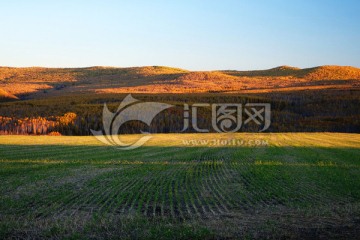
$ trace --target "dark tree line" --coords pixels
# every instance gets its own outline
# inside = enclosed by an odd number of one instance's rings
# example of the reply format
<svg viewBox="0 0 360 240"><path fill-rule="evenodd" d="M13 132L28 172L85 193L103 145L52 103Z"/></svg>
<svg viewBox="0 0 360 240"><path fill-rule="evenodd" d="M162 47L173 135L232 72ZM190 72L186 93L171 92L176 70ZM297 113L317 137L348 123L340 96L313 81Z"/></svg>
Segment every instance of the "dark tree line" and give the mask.
<svg viewBox="0 0 360 240"><path fill-rule="evenodd" d="M163 111L154 118L150 127L139 121L131 121L126 123L119 129L119 133L140 133L140 131L146 131L154 133L160 133L181 132L184 124L184 103L191 105L195 103L271 103L271 124L267 132L349 132L360 133L360 94L356 91L328 91L326 92L302 92L281 94L277 93L250 95L245 96L236 94L201 94L187 95L183 94L173 95L139 95L134 97L145 102L162 102L177 106ZM110 110L115 112L124 96L85 96L47 100L34 100L30 101L5 103L0 104L0 134L47 134L58 133L64 135L91 135L90 129L99 130L103 128L102 119L103 103L107 103ZM198 110L198 126L203 129L208 129L213 133L211 108L203 108ZM263 128L253 123L242 126L241 131L255 132ZM191 125L185 132L197 132Z"/></svg>

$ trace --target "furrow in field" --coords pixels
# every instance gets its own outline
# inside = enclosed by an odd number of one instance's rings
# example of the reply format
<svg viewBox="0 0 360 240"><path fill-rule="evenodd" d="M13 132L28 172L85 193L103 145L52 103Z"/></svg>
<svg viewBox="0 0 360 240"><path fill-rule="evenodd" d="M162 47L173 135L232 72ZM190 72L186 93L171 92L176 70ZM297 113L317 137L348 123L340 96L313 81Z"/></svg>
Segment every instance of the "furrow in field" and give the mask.
<svg viewBox="0 0 360 240"><path fill-rule="evenodd" d="M236 171L236 183L244 187L242 189L245 198L246 200L245 209L249 209L253 208L260 203L262 205L266 204L260 199L258 199L257 192L262 190L258 189L255 185L255 181L247 174L249 167L245 165L233 165L234 167L234 171ZM242 204L243 205L244 204L240 203L240 208Z"/></svg>
<svg viewBox="0 0 360 240"><path fill-rule="evenodd" d="M184 186L185 186L184 190L188 200L187 205L188 203L190 214L200 218L201 216L201 214L199 208L196 206L200 206L199 205L197 197L198 192L195 192L193 188L192 178L193 179L194 166L190 164L186 170L184 181L185 181Z"/></svg>
<svg viewBox="0 0 360 240"><path fill-rule="evenodd" d="M205 176L203 176L203 178L204 188L208 196L209 203L211 203L211 207L212 206L215 213L216 214L222 214L226 211L226 207L223 206L223 201L214 186L210 181L212 177L212 173L214 172L214 168L215 161L208 161L204 164L201 166L205 169L202 171L206 172Z"/></svg>
<svg viewBox="0 0 360 240"><path fill-rule="evenodd" d="M63 196L59 195L57 191L53 194L58 197L51 202L51 206L47 207L43 213L43 217L54 216L66 210L71 203L76 202L81 196L79 193L79 189L80 189L84 186L87 181L91 181L92 177L96 177L91 175L91 173L87 173L90 174L84 178L82 178L79 176L74 176L70 186L67 187L69 193L63 195ZM61 179L59 179L59 181L64 181Z"/></svg>
<svg viewBox="0 0 360 240"><path fill-rule="evenodd" d="M196 208L201 218L204 218L209 215L209 211L205 205L205 203L201 197L201 190L199 182L198 171L198 166L199 162L197 161L196 160L196 165L194 165L192 174L189 176L191 176L190 181L191 192L195 199L194 201L195 203L194 208Z"/></svg>
<svg viewBox="0 0 360 240"><path fill-rule="evenodd" d="M198 216L198 213L197 213L195 208L193 208L192 201L190 194L189 194L191 190L190 189L187 183L187 181L188 177L187 177L189 169L192 167L191 164L186 164L185 166L184 164L182 171L182 175L180 183L180 194L182 195L183 199L181 203L184 210L183 210L185 214L186 219L190 219Z"/></svg>
<svg viewBox="0 0 360 240"><path fill-rule="evenodd" d="M128 192L132 192L132 189L139 184L140 184L142 179L136 174L132 174L134 173L128 175L130 179L126 181L126 183L122 189L117 189L118 193L115 200L106 208L108 212L112 213L115 215L119 215L124 213L123 208L126 204L128 200Z"/></svg>
<svg viewBox="0 0 360 240"><path fill-rule="evenodd" d="M163 166L150 166L152 167L151 171L153 171L155 176L147 185L146 189L143 191L141 196L137 204L137 209L136 211L140 214L150 217L153 215L154 208L153 205L156 194L157 196L158 187L157 187L161 181L163 177L163 171L165 170Z"/></svg>
<svg viewBox="0 0 360 240"><path fill-rule="evenodd" d="M145 204L143 206L142 213L146 216L151 218L156 217L156 209L157 203L159 196L159 190L161 186L162 180L164 179L164 175L163 172L167 170L164 167L158 170L158 174L160 175L155 181L151 190L152 190L150 196L146 198Z"/></svg>
<svg viewBox="0 0 360 240"><path fill-rule="evenodd" d="M209 200L211 196L209 192L207 192L206 188L203 182L204 181L203 178L206 177L204 169L204 165L202 161L200 159L195 169L196 170L195 175L195 185L199 193L198 197L201 205L204 210L207 214L204 216L202 217L207 217L210 215L208 214L215 215L217 215L216 214L213 208L209 202Z"/></svg>
<svg viewBox="0 0 360 240"><path fill-rule="evenodd" d="M75 196L71 197L70 201L65 201L63 205L57 209L57 216L62 217L68 215L72 216L78 212L88 212L92 213L94 212L98 212L100 206L99 201L104 201L103 199L107 197L111 192L109 188L106 183L111 179L114 174L114 172L118 172L117 169L111 169L111 171L107 173L101 174L95 177L95 176L89 180L82 190L74 192Z"/></svg>
<svg viewBox="0 0 360 240"><path fill-rule="evenodd" d="M114 179L114 183L112 183L113 186L111 190L112 191L112 195L108 197L102 205L100 205L99 210L100 213L114 213L114 208L113 210L114 205L118 204L119 202L119 198L122 198L123 192L130 188L134 183L138 179L134 178L130 178L131 174L133 171L134 167L133 166L130 168L126 169L120 173L120 172L115 173Z"/></svg>
<svg viewBox="0 0 360 240"><path fill-rule="evenodd" d="M222 165L218 167L217 171L221 171L221 173L217 174L214 175L214 181L218 188L220 193L224 199L226 203L227 208L233 209L237 205L238 199L234 199L231 192L228 189L231 184L233 180L233 174L230 173L228 169L231 168L231 164L229 159L225 159L227 160L223 160L223 164Z"/></svg>
<svg viewBox="0 0 360 240"><path fill-rule="evenodd" d="M210 176L209 181L209 186L213 188L213 191L217 194L219 201L219 203L221 207L223 212L229 212L229 208L231 204L228 200L228 196L223 192L223 188L226 186L226 182L220 182L220 177L218 176L223 174L222 169L224 166L224 162L222 161L216 161L213 166Z"/></svg>
<svg viewBox="0 0 360 240"><path fill-rule="evenodd" d="M234 162L230 161L223 169L224 173L222 181L227 183L226 184L226 188L223 189L228 197L229 200L232 204L232 209L242 210L246 210L251 208L253 205L253 201L250 199L243 181L241 181L241 176L240 178L239 174L236 169L238 167Z"/></svg>
<svg viewBox="0 0 360 240"><path fill-rule="evenodd" d="M144 174L145 175L141 175L143 181L140 181L139 184L135 185L136 189L132 189L132 193L125 205L123 207L122 212L133 215L139 213L138 211L139 207L139 201L140 197L144 195L144 194L157 176L153 174L155 173L154 172L151 168L151 166L146 165L142 167L146 168L142 170Z"/></svg>

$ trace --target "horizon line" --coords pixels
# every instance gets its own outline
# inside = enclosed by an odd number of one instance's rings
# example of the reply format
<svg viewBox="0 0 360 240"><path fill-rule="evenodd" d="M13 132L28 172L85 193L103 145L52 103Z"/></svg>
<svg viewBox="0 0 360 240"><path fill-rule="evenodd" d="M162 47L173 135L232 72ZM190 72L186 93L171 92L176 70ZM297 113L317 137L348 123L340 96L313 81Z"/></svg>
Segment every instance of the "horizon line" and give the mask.
<svg viewBox="0 0 360 240"><path fill-rule="evenodd" d="M360 67L358 67L354 65L344 65L328 64L324 64L326 65L321 65L306 67L301 68L299 67L288 65L281 65L269 68L261 69L245 69L247 70L241 69L243 70L237 69L224 69L202 70L190 70L185 68L162 65L153 65L133 66L129 66L125 67L117 66L96 65L90 66L68 67L60 67L38 66L5 66L0 65L0 68L13 68L17 69L34 68L55 69L79 69L100 68L111 68L118 69L135 68L156 67L162 67L182 70L189 71L197 72L206 71L256 71L271 70L283 67L289 68L293 68L293 70L300 70L316 68L321 67L350 67L360 69Z"/></svg>

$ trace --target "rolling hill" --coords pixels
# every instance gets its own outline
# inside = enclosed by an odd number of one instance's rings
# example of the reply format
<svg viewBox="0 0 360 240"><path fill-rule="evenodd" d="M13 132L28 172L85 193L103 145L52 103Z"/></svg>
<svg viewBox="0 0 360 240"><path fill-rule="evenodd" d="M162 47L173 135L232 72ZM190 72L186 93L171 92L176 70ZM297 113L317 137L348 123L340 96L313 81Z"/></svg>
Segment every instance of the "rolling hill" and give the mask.
<svg viewBox="0 0 360 240"><path fill-rule="evenodd" d="M300 90L333 89L358 89L360 85L360 68L344 66L323 66L303 69L286 66L282 66L266 70L244 71L189 71L176 68L157 66L149 66L145 67L118 68L110 67L66 68L43 68L39 67L23 68L0 67L0 97L9 99L22 98L41 98L49 96L67 95L74 93L207 93L211 92L234 93L253 93Z"/></svg>

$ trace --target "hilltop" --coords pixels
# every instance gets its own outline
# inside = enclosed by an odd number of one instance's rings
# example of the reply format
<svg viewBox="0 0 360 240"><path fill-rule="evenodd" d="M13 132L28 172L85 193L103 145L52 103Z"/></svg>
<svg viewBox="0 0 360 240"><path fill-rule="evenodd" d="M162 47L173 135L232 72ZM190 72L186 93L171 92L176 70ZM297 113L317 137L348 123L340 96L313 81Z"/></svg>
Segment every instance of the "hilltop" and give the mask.
<svg viewBox="0 0 360 240"><path fill-rule="evenodd" d="M282 66L265 70L243 71L228 70L218 71L190 71L182 69L160 66L134 67L128 68L103 67L98 66L85 68L44 68L40 67L22 68L0 67L0 98L14 99L23 97L32 98L45 97L51 95L60 95L77 93L175 93L234 92L244 93L253 92L263 92L318 89L350 89L359 88L360 78L360 69L348 66L323 66L302 69L288 66Z"/></svg>

